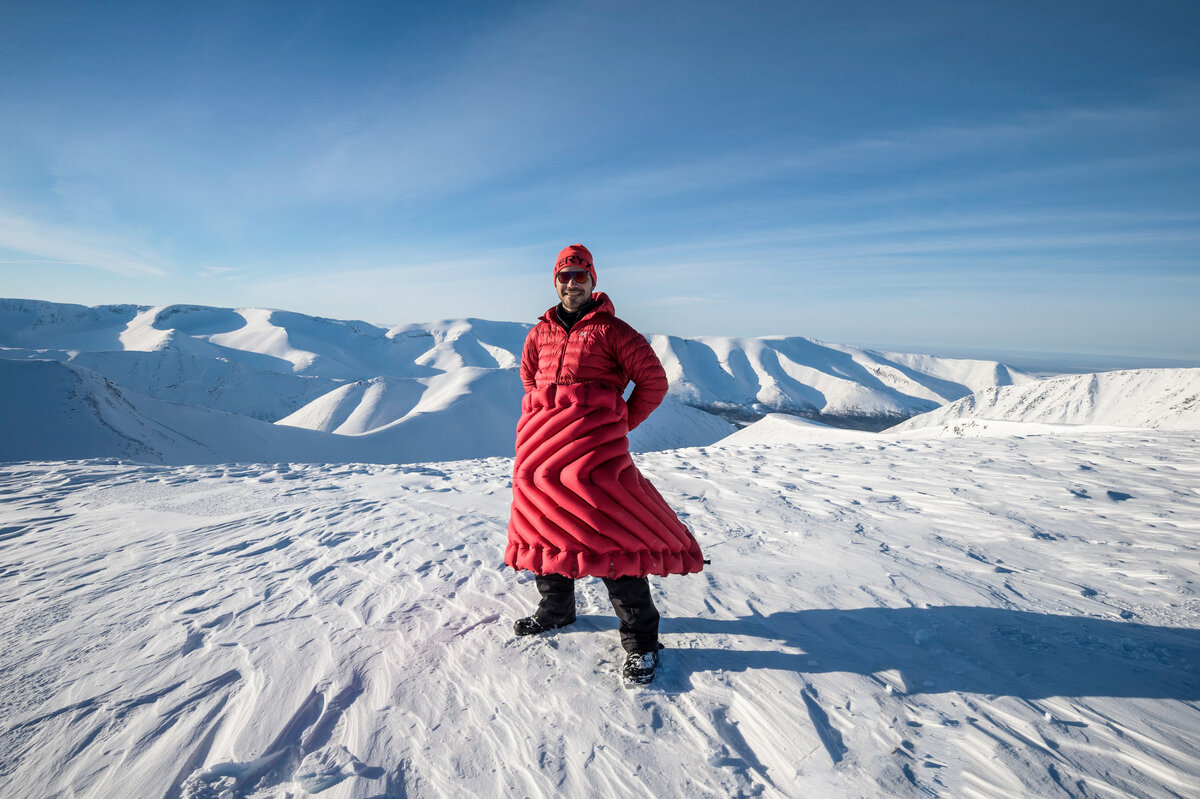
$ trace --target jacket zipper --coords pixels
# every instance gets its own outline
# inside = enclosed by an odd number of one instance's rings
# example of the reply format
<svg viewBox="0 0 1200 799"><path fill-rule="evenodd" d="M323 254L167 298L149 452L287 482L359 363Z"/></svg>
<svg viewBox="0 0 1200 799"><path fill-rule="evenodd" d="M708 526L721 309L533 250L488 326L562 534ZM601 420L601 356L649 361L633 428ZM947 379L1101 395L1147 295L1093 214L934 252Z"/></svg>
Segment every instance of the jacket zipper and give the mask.
<svg viewBox="0 0 1200 799"><path fill-rule="evenodd" d="M562 367L565 359L565 356L571 333L571 331L565 331L565 338L564 343L560 351L560 355L556 372L556 377L555 381L556 385L560 385ZM579 321L572 328L578 327Z"/></svg>
<svg viewBox="0 0 1200 799"><path fill-rule="evenodd" d="M582 318L574 324L570 330L565 330L565 340L561 350L556 373L555 383L560 386L561 372L564 361L567 348L572 333L583 325L591 318L593 312L589 312L589 314Z"/></svg>

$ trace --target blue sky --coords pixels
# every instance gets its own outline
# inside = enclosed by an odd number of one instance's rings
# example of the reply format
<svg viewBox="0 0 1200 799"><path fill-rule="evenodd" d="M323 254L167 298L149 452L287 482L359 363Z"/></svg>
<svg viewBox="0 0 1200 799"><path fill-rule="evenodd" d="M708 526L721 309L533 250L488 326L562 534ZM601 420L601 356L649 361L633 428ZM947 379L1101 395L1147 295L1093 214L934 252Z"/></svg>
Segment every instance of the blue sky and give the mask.
<svg viewBox="0 0 1200 799"><path fill-rule="evenodd" d="M0 6L0 295L73 302L263 306L388 324L464 316L531 321L552 303L552 258L566 243L585 242L619 313L644 332L686 335L795 335L899 349L1100 353L1200 360L1200 3L1092 2L742 3L434 2L406 3L6 3Z"/></svg>

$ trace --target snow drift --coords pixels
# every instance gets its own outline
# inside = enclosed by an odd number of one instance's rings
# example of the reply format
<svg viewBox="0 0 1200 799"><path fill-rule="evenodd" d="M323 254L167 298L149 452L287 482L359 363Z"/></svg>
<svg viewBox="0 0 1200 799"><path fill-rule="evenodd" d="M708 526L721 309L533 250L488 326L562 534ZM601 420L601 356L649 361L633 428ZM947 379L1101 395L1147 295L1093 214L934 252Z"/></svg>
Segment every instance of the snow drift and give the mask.
<svg viewBox="0 0 1200 799"><path fill-rule="evenodd" d="M837 441L857 441L875 438L878 434L868 431L833 427L806 418L777 413L772 413L716 442L715 446L745 446L787 444L813 444Z"/></svg>

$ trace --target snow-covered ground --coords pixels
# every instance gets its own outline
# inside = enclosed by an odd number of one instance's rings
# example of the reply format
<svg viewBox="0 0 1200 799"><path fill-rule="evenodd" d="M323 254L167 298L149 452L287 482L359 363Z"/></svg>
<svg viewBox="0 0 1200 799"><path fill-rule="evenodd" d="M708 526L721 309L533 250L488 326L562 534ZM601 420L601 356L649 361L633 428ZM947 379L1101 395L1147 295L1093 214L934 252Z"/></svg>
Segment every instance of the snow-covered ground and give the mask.
<svg viewBox="0 0 1200 799"><path fill-rule="evenodd" d="M1142 370L1035 382L998 364L876 352L797 338L651 338L673 381L669 400L630 438L639 464L690 526L713 563L702 575L653 580L668 651L654 686L630 692L619 685L616 622L597 581L580 582L580 622L546 637L515 639L510 624L535 604L531 577L502 569L512 463L509 454L521 391L514 366L527 325L469 319L392 328L257 309L67 305L0 299L0 487L0 797L262 799L502 796L1200 797L1200 370ZM774 413L742 430L690 404L737 416L779 409L885 418L932 410L880 435Z"/></svg>
<svg viewBox="0 0 1200 799"><path fill-rule="evenodd" d="M652 580L663 615L664 666L653 687L631 691L619 686L616 622L596 581L580 582L580 622L546 637L515 639L510 624L535 602L531 579L502 569L511 459L403 465L150 466L110 461L0 464L0 795L28 797L729 797L1196 797L1200 766L1200 436L1195 432L1066 430L1052 436L1021 435L1019 428L996 437L908 439L887 434L840 442L697 448L638 455L638 463L693 529L713 564L701 575Z"/></svg>

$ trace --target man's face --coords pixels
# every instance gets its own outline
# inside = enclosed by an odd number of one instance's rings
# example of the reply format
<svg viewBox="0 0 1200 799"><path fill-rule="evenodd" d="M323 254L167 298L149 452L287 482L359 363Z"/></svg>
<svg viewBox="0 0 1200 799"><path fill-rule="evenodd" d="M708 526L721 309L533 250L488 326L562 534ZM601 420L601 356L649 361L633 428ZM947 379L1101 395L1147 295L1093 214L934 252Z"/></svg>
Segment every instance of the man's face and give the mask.
<svg viewBox="0 0 1200 799"><path fill-rule="evenodd" d="M586 270L567 268L557 272L555 279L556 290L565 310L575 312L585 304L591 296L594 286L594 282ZM576 278L581 274L586 276L584 282L577 282Z"/></svg>

